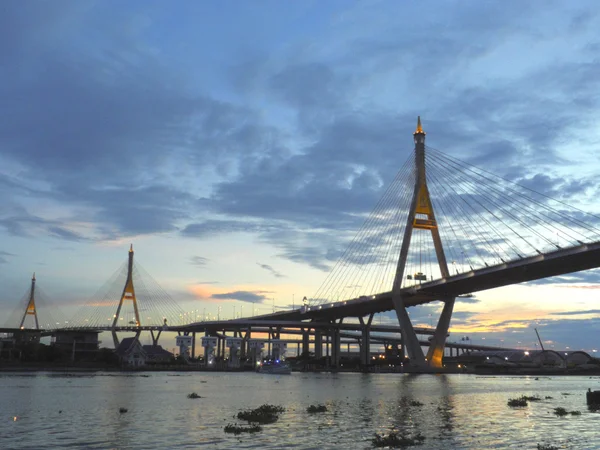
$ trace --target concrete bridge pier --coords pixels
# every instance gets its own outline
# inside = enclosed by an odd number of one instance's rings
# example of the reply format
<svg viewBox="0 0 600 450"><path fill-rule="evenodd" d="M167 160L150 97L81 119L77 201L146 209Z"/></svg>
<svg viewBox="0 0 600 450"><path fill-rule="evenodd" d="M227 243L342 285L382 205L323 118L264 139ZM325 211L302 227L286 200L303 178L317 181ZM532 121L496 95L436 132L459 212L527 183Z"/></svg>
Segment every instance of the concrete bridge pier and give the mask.
<svg viewBox="0 0 600 450"><path fill-rule="evenodd" d="M246 358L247 357L248 349L248 342L250 338L251 334L251 328L249 327L242 339L242 340L240 348L240 356L242 360Z"/></svg>
<svg viewBox="0 0 600 450"><path fill-rule="evenodd" d="M411 366L418 368L426 368L426 361L418 339L411 322L403 300L401 296L398 295L393 298L393 302L401 330L403 354L408 357Z"/></svg>
<svg viewBox="0 0 600 450"><path fill-rule="evenodd" d="M443 368L443 359L446 339L448 332L454 305L455 301L455 297L451 297L444 299L444 307L441 314L432 340L427 355L426 360L431 368Z"/></svg>
<svg viewBox="0 0 600 450"><path fill-rule="evenodd" d="M302 354L304 355L308 355L309 353L310 330L308 330L302 329Z"/></svg>
<svg viewBox="0 0 600 450"><path fill-rule="evenodd" d="M192 332L192 343L191 354L191 358L195 358L196 340L196 332Z"/></svg>
<svg viewBox="0 0 600 450"><path fill-rule="evenodd" d="M331 365L330 350L331 336L331 329L327 329L325 332L325 366L326 370L329 370Z"/></svg>
<svg viewBox="0 0 600 450"><path fill-rule="evenodd" d="M332 343L332 364L334 368L339 369L340 365L341 347L340 332L338 328L333 330Z"/></svg>
<svg viewBox="0 0 600 450"><path fill-rule="evenodd" d="M363 317L359 317L359 321L362 327L361 329L362 335L360 343L360 363L364 371L368 370L368 366L370 365L370 332L373 316L374 318L374 313L370 313L366 322Z"/></svg>
<svg viewBox="0 0 600 450"><path fill-rule="evenodd" d="M323 354L322 339L322 331L315 328L315 332L314 355L316 359L322 358Z"/></svg>

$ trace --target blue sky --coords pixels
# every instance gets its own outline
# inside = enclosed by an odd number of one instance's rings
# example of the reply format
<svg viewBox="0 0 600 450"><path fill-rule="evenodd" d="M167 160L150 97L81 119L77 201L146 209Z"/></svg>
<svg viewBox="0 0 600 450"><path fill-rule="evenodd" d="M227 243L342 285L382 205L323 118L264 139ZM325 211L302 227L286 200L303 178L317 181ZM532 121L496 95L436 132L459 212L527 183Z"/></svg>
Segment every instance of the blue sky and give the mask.
<svg viewBox="0 0 600 450"><path fill-rule="evenodd" d="M600 10L595 1L468 2L439 0L413 2L359 1L248 2L66 1L3 2L0 17L0 278L0 312L7 316L27 290L32 271L47 299L68 315L91 297L126 259L130 242L134 244L137 262L185 309L227 316L237 310L266 312L315 293L359 224L351 219L369 213L410 153L416 115L422 115L429 145L505 177L522 180L541 192L561 192L565 201L597 214L600 83ZM595 277L585 276L479 293L477 302L459 303L453 325L454 335L533 346L535 325L557 347L593 348L599 329ZM427 324L432 307L412 314ZM566 193L559 188L565 184L584 187Z"/></svg>

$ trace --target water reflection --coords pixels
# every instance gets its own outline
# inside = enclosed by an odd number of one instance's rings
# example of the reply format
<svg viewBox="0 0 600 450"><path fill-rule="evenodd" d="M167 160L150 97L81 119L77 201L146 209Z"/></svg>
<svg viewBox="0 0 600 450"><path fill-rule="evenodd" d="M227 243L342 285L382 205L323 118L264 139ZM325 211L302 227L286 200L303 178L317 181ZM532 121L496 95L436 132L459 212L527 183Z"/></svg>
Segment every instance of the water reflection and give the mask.
<svg viewBox="0 0 600 450"><path fill-rule="evenodd" d="M270 377L252 373L226 374L197 373L179 377L155 372L146 378L99 374L93 377L7 376L0 374L0 448L128 448L135 449L196 448L227 449L234 448L363 449L371 447L370 441L376 433L386 434L393 430L425 436L421 449L536 448L538 443L574 448L598 448L600 415L585 407L585 390L600 388L600 379L591 380L573 377L558 377L537 380L512 377L483 378L464 375L344 374L295 374L285 377ZM238 410L257 407L266 402L287 408L277 423L266 426L258 435L237 437L223 433L225 424L237 421L234 417ZM508 398L523 395L540 395L544 399L520 410L507 407ZM582 415L557 418L551 411L558 406L571 410L580 410ZM320 414L307 414L306 407L318 403L326 404L328 410ZM187 399L187 393L199 392L201 399ZM119 407L127 407L128 413L120 414Z"/></svg>

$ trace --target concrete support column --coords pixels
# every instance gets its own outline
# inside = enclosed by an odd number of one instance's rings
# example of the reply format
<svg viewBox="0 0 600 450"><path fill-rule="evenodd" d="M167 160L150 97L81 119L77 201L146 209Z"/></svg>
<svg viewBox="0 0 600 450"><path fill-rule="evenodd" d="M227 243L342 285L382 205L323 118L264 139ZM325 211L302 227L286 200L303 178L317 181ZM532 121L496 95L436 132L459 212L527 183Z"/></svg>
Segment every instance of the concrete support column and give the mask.
<svg viewBox="0 0 600 450"><path fill-rule="evenodd" d="M322 350L322 331L318 329L315 329L315 337L314 350L315 358L322 358L323 355Z"/></svg>
<svg viewBox="0 0 600 450"><path fill-rule="evenodd" d="M268 337L268 341L267 354L270 359L272 356L272 343L271 341L273 337L273 331L271 327L269 330Z"/></svg>
<svg viewBox="0 0 600 450"><path fill-rule="evenodd" d="M339 369L340 366L341 352L340 331L338 327L334 331L332 349L333 361L332 363L335 368Z"/></svg>
<svg viewBox="0 0 600 450"><path fill-rule="evenodd" d="M326 369L330 369L330 349L331 335L331 331L332 330L328 329L325 332L325 365Z"/></svg>
<svg viewBox="0 0 600 450"><path fill-rule="evenodd" d="M362 325L361 331L362 335L360 343L360 363L364 371L367 371L370 364L370 333L371 325L374 314L372 312L365 323L363 317L359 317L360 324Z"/></svg>
<svg viewBox="0 0 600 450"><path fill-rule="evenodd" d="M401 330L402 341L405 355L408 355L411 365L417 367L424 367L426 364L425 358L421 347L411 322L402 297L399 295L393 295L393 302Z"/></svg>
<svg viewBox="0 0 600 450"><path fill-rule="evenodd" d="M455 301L455 297L444 299L444 307L439 319L436 329L427 354L427 361L430 367L439 368L443 368L443 358L445 345Z"/></svg>
<svg viewBox="0 0 600 450"><path fill-rule="evenodd" d="M249 327L244 336L241 344L240 353L242 359L248 358L247 357L248 351L248 342L250 338L251 334L251 328Z"/></svg>
<svg viewBox="0 0 600 450"><path fill-rule="evenodd" d="M308 356L309 352L309 350L310 330L304 330L303 328L302 333L302 354Z"/></svg>
<svg viewBox="0 0 600 450"><path fill-rule="evenodd" d="M191 357L194 358L195 358L196 339L196 332L192 332L192 342Z"/></svg>

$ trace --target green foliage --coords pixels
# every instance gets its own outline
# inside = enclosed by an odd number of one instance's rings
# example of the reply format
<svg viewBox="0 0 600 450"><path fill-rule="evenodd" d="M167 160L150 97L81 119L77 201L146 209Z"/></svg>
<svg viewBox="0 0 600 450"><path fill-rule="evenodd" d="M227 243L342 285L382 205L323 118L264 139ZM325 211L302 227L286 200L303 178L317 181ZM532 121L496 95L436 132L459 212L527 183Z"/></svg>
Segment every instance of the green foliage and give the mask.
<svg viewBox="0 0 600 450"><path fill-rule="evenodd" d="M187 398L193 399L197 399L202 397L201 396L194 392L193 392L189 394L188 393Z"/></svg>
<svg viewBox="0 0 600 450"><path fill-rule="evenodd" d="M581 415L581 412L576 410L577 411L571 411L570 414L574 416L578 416Z"/></svg>
<svg viewBox="0 0 600 450"><path fill-rule="evenodd" d="M509 407L524 407L528 406L528 402L526 397L524 396L520 396L522 397L511 399L509 399L507 403Z"/></svg>
<svg viewBox="0 0 600 450"><path fill-rule="evenodd" d="M414 400L413 399L410 403L410 406L419 407L425 405L422 402Z"/></svg>
<svg viewBox="0 0 600 450"><path fill-rule="evenodd" d="M537 450L558 450L558 447L548 444L539 444L538 442L537 446Z"/></svg>
<svg viewBox="0 0 600 450"><path fill-rule="evenodd" d="M565 408L559 407L558 407L554 409L554 414L560 417L565 416L569 413L568 412Z"/></svg>
<svg viewBox="0 0 600 450"><path fill-rule="evenodd" d="M244 433L256 433L262 431L262 427L257 424L252 424L248 426L243 426L237 425L229 424L224 427L224 433L231 433L237 435Z"/></svg>
<svg viewBox="0 0 600 450"><path fill-rule="evenodd" d="M237 419L245 420L251 423L266 424L273 423L277 421L279 417L279 413L284 411L283 407L265 404L257 408L252 410L240 411L237 415Z"/></svg>
<svg viewBox="0 0 600 450"><path fill-rule="evenodd" d="M521 398L527 401L534 402L543 400L538 396L525 396L524 394Z"/></svg>
<svg viewBox="0 0 600 450"><path fill-rule="evenodd" d="M317 404L319 405L311 405L307 408L307 412L310 413L314 413L325 412L327 411L327 407L326 406L322 404Z"/></svg>
<svg viewBox="0 0 600 450"><path fill-rule="evenodd" d="M387 435L383 435L375 434L375 436L372 440L372 445L375 447L388 447L393 448L413 446L417 445L421 445L426 438L419 433L418 433L413 437L401 432L391 432Z"/></svg>

